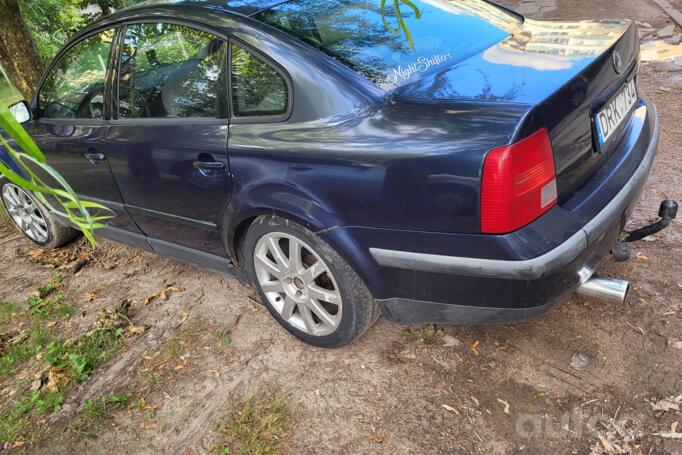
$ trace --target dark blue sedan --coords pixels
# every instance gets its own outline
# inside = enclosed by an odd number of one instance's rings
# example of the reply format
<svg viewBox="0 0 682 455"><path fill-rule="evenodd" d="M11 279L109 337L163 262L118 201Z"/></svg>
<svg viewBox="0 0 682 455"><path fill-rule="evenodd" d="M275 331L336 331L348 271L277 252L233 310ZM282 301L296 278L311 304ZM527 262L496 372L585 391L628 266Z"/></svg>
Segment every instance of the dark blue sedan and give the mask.
<svg viewBox="0 0 682 455"><path fill-rule="evenodd" d="M550 22L531 20L485 0L400 0L384 4L379 0L186 0L150 2L115 13L87 28L66 45L50 66L23 124L51 162L82 197L105 205L116 213L101 236L215 270L230 271L257 289L271 314L295 336L318 346L342 346L362 334L381 314L397 323L438 322L476 324L518 320L537 315L577 291L623 300L628 283L595 281L594 270L612 250L643 187L656 153L659 129L656 111L638 86L638 33L631 21ZM37 244L56 248L78 235L23 190L3 180L1 197L16 224Z"/></svg>

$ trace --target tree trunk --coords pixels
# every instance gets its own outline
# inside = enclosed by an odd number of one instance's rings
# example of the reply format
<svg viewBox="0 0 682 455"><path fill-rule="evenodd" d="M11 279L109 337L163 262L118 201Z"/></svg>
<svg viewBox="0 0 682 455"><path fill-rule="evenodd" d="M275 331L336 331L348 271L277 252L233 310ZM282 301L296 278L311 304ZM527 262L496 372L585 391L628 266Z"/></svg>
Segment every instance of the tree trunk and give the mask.
<svg viewBox="0 0 682 455"><path fill-rule="evenodd" d="M29 101L37 89L43 72L43 65L36 47L21 15L17 0L0 0L0 63L17 90Z"/></svg>

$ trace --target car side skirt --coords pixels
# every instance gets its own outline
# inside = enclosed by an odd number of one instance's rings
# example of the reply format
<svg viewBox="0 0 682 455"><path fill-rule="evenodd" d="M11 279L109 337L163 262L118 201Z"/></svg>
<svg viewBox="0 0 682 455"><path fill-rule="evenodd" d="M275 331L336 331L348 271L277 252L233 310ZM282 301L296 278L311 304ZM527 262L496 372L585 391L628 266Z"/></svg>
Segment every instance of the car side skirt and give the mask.
<svg viewBox="0 0 682 455"><path fill-rule="evenodd" d="M463 305L438 303L399 298L381 299L374 300L381 308L384 316L392 322L403 325L421 323L425 324L438 323L453 323L459 325L475 325L498 324L510 322L527 320L543 314L558 302L553 301L540 306L528 308L502 308L478 307Z"/></svg>
<svg viewBox="0 0 682 455"><path fill-rule="evenodd" d="M96 235L111 240L122 243L150 252L219 273L234 275L236 271L229 259L166 241L151 238L131 232L111 227L107 227L96 231Z"/></svg>

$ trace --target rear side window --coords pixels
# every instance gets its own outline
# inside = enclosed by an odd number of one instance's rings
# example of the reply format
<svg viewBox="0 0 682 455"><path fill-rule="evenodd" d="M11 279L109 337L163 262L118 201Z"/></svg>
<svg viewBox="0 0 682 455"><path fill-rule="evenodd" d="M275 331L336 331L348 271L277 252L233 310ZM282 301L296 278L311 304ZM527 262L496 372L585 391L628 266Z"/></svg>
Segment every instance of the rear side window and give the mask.
<svg viewBox="0 0 682 455"><path fill-rule="evenodd" d="M288 108L288 92L287 85L282 75L271 66L245 49L233 43L231 53L231 82L233 114L240 117L281 115L286 113Z"/></svg>
<svg viewBox="0 0 682 455"><path fill-rule="evenodd" d="M103 119L104 92L107 64L115 31L112 29L84 39L69 49L52 68L45 80L39 92L39 106L41 111L40 118L65 119Z"/></svg>
<svg viewBox="0 0 682 455"><path fill-rule="evenodd" d="M126 27L119 74L119 118L220 118L225 116L226 84L226 42L205 32L181 25L164 23L141 23Z"/></svg>

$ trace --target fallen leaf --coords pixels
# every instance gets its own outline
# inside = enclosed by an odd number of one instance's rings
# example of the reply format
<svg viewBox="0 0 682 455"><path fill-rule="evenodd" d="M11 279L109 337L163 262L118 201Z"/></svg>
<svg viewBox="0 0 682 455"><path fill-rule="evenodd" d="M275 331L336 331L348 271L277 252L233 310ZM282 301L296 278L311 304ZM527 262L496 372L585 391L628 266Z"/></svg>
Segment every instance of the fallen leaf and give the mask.
<svg viewBox="0 0 682 455"><path fill-rule="evenodd" d="M46 389L51 392L56 392L59 390L59 386L69 383L69 377L63 372L63 368L59 366L53 366L48 371L48 378L46 386Z"/></svg>
<svg viewBox="0 0 682 455"><path fill-rule="evenodd" d="M95 299L99 297L100 291L99 289L95 289L85 293L83 298L85 302L91 302L95 300Z"/></svg>
<svg viewBox="0 0 682 455"><path fill-rule="evenodd" d="M400 352L401 357L408 359L416 359L416 355L409 349L407 349Z"/></svg>
<svg viewBox="0 0 682 455"><path fill-rule="evenodd" d="M13 448L17 448L25 445L27 441L21 438L19 438L17 439L11 443L10 447Z"/></svg>
<svg viewBox="0 0 682 455"><path fill-rule="evenodd" d="M146 405L146 401L144 398L140 398L137 403L138 410L140 410L140 411L144 409Z"/></svg>
<svg viewBox="0 0 682 455"><path fill-rule="evenodd" d="M682 340L674 338L673 339L667 340L667 344L672 347L678 349L682 349Z"/></svg>
<svg viewBox="0 0 682 455"><path fill-rule="evenodd" d="M658 433L654 433L654 434L663 438L674 439L682 439L682 433L672 432L662 432Z"/></svg>
<svg viewBox="0 0 682 455"><path fill-rule="evenodd" d="M461 345L463 343L457 339L456 338L449 335L444 335L443 338L443 347L456 347Z"/></svg>
<svg viewBox="0 0 682 455"><path fill-rule="evenodd" d="M159 298L164 301L167 301L172 293L180 293L185 290L172 284L167 286L162 290L158 291L151 294L144 300L143 304L147 305L156 299Z"/></svg>
<svg viewBox="0 0 682 455"><path fill-rule="evenodd" d="M626 321L626 324L636 331L640 333L641 335L645 336L645 333L643 329L630 323Z"/></svg>
<svg viewBox="0 0 682 455"><path fill-rule="evenodd" d="M437 383L436 383L434 387L435 388L439 390L443 390L446 389L447 385L446 381L441 381Z"/></svg>
<svg viewBox="0 0 682 455"><path fill-rule="evenodd" d="M451 413L453 413L459 416L461 416L461 415L457 409L447 404L442 404L442 408Z"/></svg>
<svg viewBox="0 0 682 455"><path fill-rule="evenodd" d="M33 381L32 380L30 390L32 391L36 391L40 389L42 384L42 381L39 379L37 379Z"/></svg>
<svg viewBox="0 0 682 455"><path fill-rule="evenodd" d="M169 294L172 293L180 293L184 291L184 289L179 287L173 286L169 286L161 292L160 297L162 300L167 301L170 296Z"/></svg>
<svg viewBox="0 0 682 455"><path fill-rule="evenodd" d="M547 392L543 391L539 391L533 395L533 399L536 400L537 400L546 396Z"/></svg>
<svg viewBox="0 0 682 455"><path fill-rule="evenodd" d="M661 411L666 412L672 410L680 410L678 402L682 401L682 396L681 394L678 398L673 397L669 397L661 400L655 403L651 403L652 407L654 411Z"/></svg>
<svg viewBox="0 0 682 455"><path fill-rule="evenodd" d="M181 321L184 322L189 318L189 313L185 312L183 312Z"/></svg>
<svg viewBox="0 0 682 455"><path fill-rule="evenodd" d="M499 398L497 398L497 401L505 406L503 412L506 414L510 414L510 406L508 402Z"/></svg>
<svg viewBox="0 0 682 455"><path fill-rule="evenodd" d="M46 329L47 328L50 328L55 326L57 323L57 321L50 321L45 324Z"/></svg>
<svg viewBox="0 0 682 455"><path fill-rule="evenodd" d="M649 259L649 258L640 252L637 252L635 256L636 259L644 261L648 261Z"/></svg>
<svg viewBox="0 0 682 455"><path fill-rule="evenodd" d="M126 331L126 336L133 336L131 335L141 334L145 332L147 328L144 326L139 326L129 325Z"/></svg>
<svg viewBox="0 0 682 455"><path fill-rule="evenodd" d="M150 430L155 429L157 425L155 423L151 422L142 422L139 424L139 428L142 430Z"/></svg>
<svg viewBox="0 0 682 455"><path fill-rule="evenodd" d="M479 340L475 340L471 345L470 349L475 356L479 356L479 353L478 348L480 344L480 342Z"/></svg>
<svg viewBox="0 0 682 455"><path fill-rule="evenodd" d="M615 450L611 443L599 432L597 432L597 435L602 445L607 452L607 453L611 454L615 452Z"/></svg>
<svg viewBox="0 0 682 455"><path fill-rule="evenodd" d="M376 433L371 433L367 436L372 442L379 443L384 443L388 440L388 436L384 435L380 435Z"/></svg>

